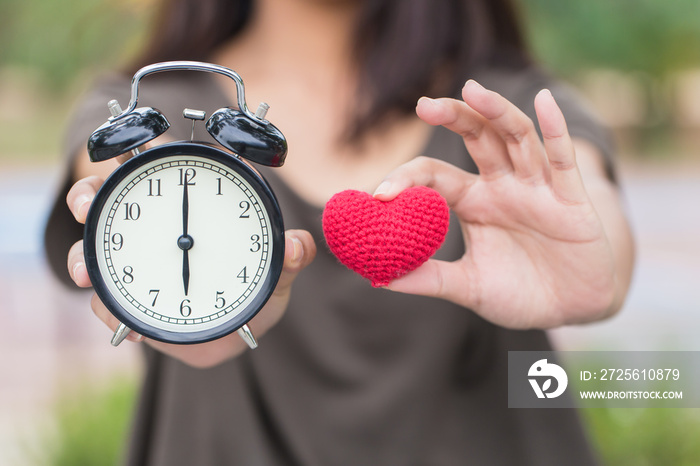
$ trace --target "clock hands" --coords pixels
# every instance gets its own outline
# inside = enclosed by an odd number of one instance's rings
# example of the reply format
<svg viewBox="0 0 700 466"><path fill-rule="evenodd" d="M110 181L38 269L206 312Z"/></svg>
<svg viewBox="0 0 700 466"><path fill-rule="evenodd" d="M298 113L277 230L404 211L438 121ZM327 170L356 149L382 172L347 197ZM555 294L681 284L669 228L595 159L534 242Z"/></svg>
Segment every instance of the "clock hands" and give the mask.
<svg viewBox="0 0 700 466"><path fill-rule="evenodd" d="M187 170L183 170L183 202L182 206L183 228L183 234L179 237L177 242L178 246L183 252L183 283L185 295L187 296L189 287L190 272L189 261L189 250L193 247L194 241L192 237L188 233L189 202L188 195L188 186L189 182L187 174Z"/></svg>
<svg viewBox="0 0 700 466"><path fill-rule="evenodd" d="M189 169L181 169L181 179L183 186L183 233L178 239L178 246L183 252L183 283L185 296L189 295L188 294L190 274L189 259L189 249L193 248L194 240L188 233L188 212L189 208L188 195L188 173ZM195 122L199 120L204 120L206 112L202 111L185 108L183 111L183 116L188 119L192 120L191 142L194 137ZM194 178L194 170L191 177Z"/></svg>

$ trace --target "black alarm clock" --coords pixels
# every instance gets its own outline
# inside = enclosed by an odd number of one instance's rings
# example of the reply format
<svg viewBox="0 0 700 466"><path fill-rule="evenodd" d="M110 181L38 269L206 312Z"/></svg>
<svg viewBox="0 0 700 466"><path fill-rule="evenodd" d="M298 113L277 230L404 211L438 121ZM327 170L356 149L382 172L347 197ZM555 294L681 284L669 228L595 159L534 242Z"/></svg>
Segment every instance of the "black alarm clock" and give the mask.
<svg viewBox="0 0 700 466"><path fill-rule="evenodd" d="M254 115L246 106L243 80L235 71L218 65L198 62L177 61L152 64L137 71L132 80L130 105L124 111L114 99L107 104L112 116L89 137L88 150L92 162L106 160L131 151L135 154L111 174L96 195L88 214L84 232L84 251L88 273L97 295L120 323L111 343L116 346L133 330L149 338L169 343L190 344L211 341L236 331L252 349L258 345L246 323L254 317L274 291L283 266L284 250L284 227L279 205L268 183L248 162L277 167L284 163L288 147L283 134L265 118L268 106L262 103ZM149 107L137 108L139 83L146 75L174 70L217 73L233 79L237 87L238 108L220 108L206 120L206 129L220 145L191 141L181 141L156 146L139 153L139 148L166 131L171 124L159 110ZM192 120L193 134L195 122L206 118L204 112L183 108L183 116Z"/></svg>

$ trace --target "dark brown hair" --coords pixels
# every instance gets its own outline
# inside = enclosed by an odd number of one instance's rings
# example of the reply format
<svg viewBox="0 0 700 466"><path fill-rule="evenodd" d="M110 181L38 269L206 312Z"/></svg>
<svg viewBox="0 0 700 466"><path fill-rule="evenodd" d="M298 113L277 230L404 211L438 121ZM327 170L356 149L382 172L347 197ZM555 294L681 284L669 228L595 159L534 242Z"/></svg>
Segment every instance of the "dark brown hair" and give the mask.
<svg viewBox="0 0 700 466"><path fill-rule="evenodd" d="M413 112L418 97L425 95L456 95L464 82L476 68L486 65L522 66L530 62L520 24L512 0L362 0L363 5L355 30L355 58L360 71L358 95L364 97L348 130L348 138L358 138L388 119ZM254 0L163 0L159 6L149 43L133 69L151 63L170 60L208 60L215 49L232 38L244 28L254 8Z"/></svg>

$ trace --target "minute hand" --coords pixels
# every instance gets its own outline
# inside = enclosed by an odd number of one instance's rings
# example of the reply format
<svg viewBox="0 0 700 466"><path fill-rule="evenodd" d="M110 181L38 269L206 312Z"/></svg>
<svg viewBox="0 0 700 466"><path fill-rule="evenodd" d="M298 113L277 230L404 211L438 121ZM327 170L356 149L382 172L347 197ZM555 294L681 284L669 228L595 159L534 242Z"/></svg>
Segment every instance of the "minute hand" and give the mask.
<svg viewBox="0 0 700 466"><path fill-rule="evenodd" d="M183 202L182 206L183 220L183 236L188 236L188 213L189 209L188 194L188 183L187 178L185 175L183 185Z"/></svg>

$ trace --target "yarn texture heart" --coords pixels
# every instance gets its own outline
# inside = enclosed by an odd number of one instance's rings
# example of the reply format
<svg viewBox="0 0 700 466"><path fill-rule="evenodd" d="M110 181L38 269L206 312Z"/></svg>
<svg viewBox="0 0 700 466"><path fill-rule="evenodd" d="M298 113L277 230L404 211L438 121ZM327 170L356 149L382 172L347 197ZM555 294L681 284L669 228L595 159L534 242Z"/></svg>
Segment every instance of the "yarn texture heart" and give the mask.
<svg viewBox="0 0 700 466"><path fill-rule="evenodd" d="M329 248L342 264L371 281L372 286L381 287L417 268L431 257L443 243L449 224L449 210L445 199L435 191L427 187L420 186L406 189L391 201L383 202L364 192L349 190L337 193L326 204L322 221L324 234Z"/></svg>

